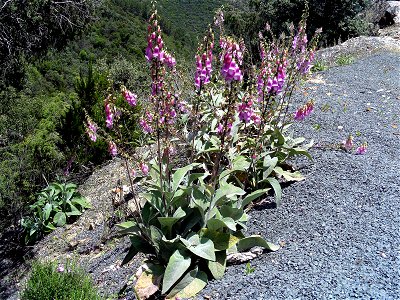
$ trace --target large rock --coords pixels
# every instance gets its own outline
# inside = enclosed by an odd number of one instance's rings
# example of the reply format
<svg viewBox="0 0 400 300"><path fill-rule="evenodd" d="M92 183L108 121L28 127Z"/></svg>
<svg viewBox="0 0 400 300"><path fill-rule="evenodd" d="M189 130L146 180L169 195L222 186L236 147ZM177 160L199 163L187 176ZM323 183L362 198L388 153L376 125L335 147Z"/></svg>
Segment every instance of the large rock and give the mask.
<svg viewBox="0 0 400 300"><path fill-rule="evenodd" d="M386 11L386 15L391 19L392 24L400 24L400 1L387 1L387 2L389 6Z"/></svg>
<svg viewBox="0 0 400 300"><path fill-rule="evenodd" d="M393 25L398 24L396 25L400 24L400 1L386 1L387 6L384 13L379 21L379 25L381 29L382 28Z"/></svg>

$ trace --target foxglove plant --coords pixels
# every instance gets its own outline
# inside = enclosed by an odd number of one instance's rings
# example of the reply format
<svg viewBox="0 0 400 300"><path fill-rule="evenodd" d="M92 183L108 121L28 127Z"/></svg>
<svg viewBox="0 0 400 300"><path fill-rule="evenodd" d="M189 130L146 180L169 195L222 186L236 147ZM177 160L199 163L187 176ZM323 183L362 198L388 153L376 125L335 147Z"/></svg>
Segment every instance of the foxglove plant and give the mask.
<svg viewBox="0 0 400 300"><path fill-rule="evenodd" d="M263 40L261 44L262 62L258 69L246 71L248 82L244 83L243 57L245 53L244 43L227 36L223 30L223 15L220 11L215 22L221 28L219 46L214 47L214 32L209 30L195 57L196 69L194 76L195 98L189 105L180 100L172 80L177 77L175 59L166 51L156 11L150 18L145 56L150 68L151 82L148 101L140 101L134 93L122 87L119 95L131 109L142 102L144 107L139 123L145 137L156 144L156 150L146 152L147 156L134 159L134 166L126 160L127 175L133 192L135 184L140 184L146 192L133 197L139 213L132 216L133 220L119 225L123 232L129 235L132 243L123 263L129 262L139 251L149 255L146 264L138 278L136 291L139 296L148 296L149 287L146 283L152 282L150 290L155 291L153 282L168 299L191 297L206 285L209 273L216 279L221 278L225 270L228 253L242 251L258 245L273 251L279 247L267 242L259 236L243 237L248 217L244 209L254 200L265 195L271 185L279 200L281 196L279 181L274 177L282 176L288 180L298 180L297 174L283 169L282 164L291 156L298 154L309 155L297 146L304 140L292 140L284 136L282 128L286 129L290 120L286 121L292 92L300 78L305 75L312 58L302 26L296 35L267 43ZM122 134L113 139L107 133L112 130L118 131L117 123L126 111L118 106L116 96L110 95L105 102L106 127L108 131L93 130L88 119L88 133L105 134L111 155L130 156L123 147L116 145L123 140ZM175 159L179 150L177 141L184 143L178 126L183 119L182 114L188 114L186 126L188 132L185 146L192 149L190 157ZM310 101L303 109L302 114L309 115L314 107ZM144 204L140 205L138 198L144 199Z"/></svg>

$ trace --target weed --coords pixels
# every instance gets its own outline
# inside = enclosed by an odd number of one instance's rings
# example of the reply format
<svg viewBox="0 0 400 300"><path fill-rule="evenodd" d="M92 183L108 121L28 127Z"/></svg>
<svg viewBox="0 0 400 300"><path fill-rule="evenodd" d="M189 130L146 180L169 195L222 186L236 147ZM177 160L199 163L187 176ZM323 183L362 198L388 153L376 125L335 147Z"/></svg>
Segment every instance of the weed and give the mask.
<svg viewBox="0 0 400 300"><path fill-rule="evenodd" d="M245 270L245 274L248 275L255 272L255 268L251 266L249 262L246 264Z"/></svg>
<svg viewBox="0 0 400 300"><path fill-rule="evenodd" d="M341 54L343 55L339 55L336 60L337 65L342 66L349 65L353 63L354 61L354 57L350 55Z"/></svg>

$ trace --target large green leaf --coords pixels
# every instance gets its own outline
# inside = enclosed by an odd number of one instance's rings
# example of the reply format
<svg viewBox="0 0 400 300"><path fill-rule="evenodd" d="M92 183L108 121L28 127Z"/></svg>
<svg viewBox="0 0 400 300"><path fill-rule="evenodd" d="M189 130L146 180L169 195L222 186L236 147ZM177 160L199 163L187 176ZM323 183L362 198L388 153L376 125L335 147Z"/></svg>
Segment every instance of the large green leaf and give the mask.
<svg viewBox="0 0 400 300"><path fill-rule="evenodd" d="M236 231L236 225L235 221L231 218L230 217L226 217L222 219L220 219L212 218L207 221L207 227L211 230L217 231L218 230L222 228L228 228L233 231Z"/></svg>
<svg viewBox="0 0 400 300"><path fill-rule="evenodd" d="M124 258L122 262L121 261L121 266L125 265L127 263L132 260L135 255L136 257L136 255L139 251L132 245L131 245L127 254Z"/></svg>
<svg viewBox="0 0 400 300"><path fill-rule="evenodd" d="M151 225L150 228L150 236L153 244L156 249L156 251L159 251L160 249L160 243L162 240L164 234L163 233L158 227Z"/></svg>
<svg viewBox="0 0 400 300"><path fill-rule="evenodd" d="M178 249L173 254L170 258L167 266L165 272L163 280L162 289L162 294L164 294L174 286L175 284L189 268L191 264L191 259L189 255L183 251Z"/></svg>
<svg viewBox="0 0 400 300"><path fill-rule="evenodd" d="M231 234L211 230L207 228L201 230L201 232L202 236L210 239L213 241L215 249L220 251L222 250L226 250L234 246L240 239L240 238L235 236Z"/></svg>
<svg viewBox="0 0 400 300"><path fill-rule="evenodd" d="M185 177L189 171L193 169L193 168L201 164L191 164L176 170L173 175L172 186L172 192L175 193L179 186L182 182Z"/></svg>
<svg viewBox="0 0 400 300"><path fill-rule="evenodd" d="M241 207L242 209L254 200L258 198L267 193L270 189L268 188L264 189L260 189L253 192L249 194L242 200Z"/></svg>
<svg viewBox="0 0 400 300"><path fill-rule="evenodd" d="M176 218L180 219L186 216L186 212L180 207L174 212L173 217Z"/></svg>
<svg viewBox="0 0 400 300"><path fill-rule="evenodd" d="M224 217L228 217L234 219L232 220L237 220L241 218L242 217L244 213L243 209L239 208L233 207L230 205L223 205L219 210L220 214Z"/></svg>
<svg viewBox="0 0 400 300"><path fill-rule="evenodd" d="M263 178L261 179L266 179L272 172L276 166L278 162L278 158L276 157L272 158L268 155L269 156L265 156L263 162Z"/></svg>
<svg viewBox="0 0 400 300"><path fill-rule="evenodd" d="M194 280L182 290L182 291L175 295L176 298L187 299L193 298L198 293L206 286L208 281L207 278L207 274L201 271L198 271Z"/></svg>
<svg viewBox="0 0 400 300"><path fill-rule="evenodd" d="M203 212L209 207L210 203L208 198L207 195L197 188L198 187L193 187L192 191L191 200L191 207L193 207L195 206L201 209Z"/></svg>
<svg viewBox="0 0 400 300"><path fill-rule="evenodd" d="M257 235L253 235L251 236L240 239L238 243L237 244L237 249L239 252L247 250L257 246L262 247L268 250L272 251L276 251L281 247L275 244L265 241L261 236Z"/></svg>
<svg viewBox="0 0 400 300"><path fill-rule="evenodd" d="M168 294L166 298L167 299L175 300L176 298L174 297L175 295L183 290L195 279L198 272L198 267L197 267L193 270L192 270L185 275L172 289Z"/></svg>
<svg viewBox="0 0 400 300"><path fill-rule="evenodd" d="M182 218L168 217L158 217L158 220L161 225L162 231L163 229L164 234L168 235L171 233L173 225L181 219Z"/></svg>
<svg viewBox="0 0 400 300"><path fill-rule="evenodd" d="M225 272L226 266L226 251L220 251L216 252L216 261L208 261L208 267L211 273L215 279L221 279L223 276Z"/></svg>
<svg viewBox="0 0 400 300"><path fill-rule="evenodd" d="M56 225L60 227L65 225L66 223L66 214L63 212L57 212L54 217L53 220L53 221Z"/></svg>
<svg viewBox="0 0 400 300"><path fill-rule="evenodd" d="M219 179L224 181L225 183L227 179L226 177L232 173L238 171L243 171L247 170L250 166L251 163L249 159L243 156L237 156L232 162L232 168L229 169L222 172L220 175Z"/></svg>
<svg viewBox="0 0 400 300"><path fill-rule="evenodd" d="M52 204L48 203L47 203L43 209L43 218L45 221L48 220L52 211Z"/></svg>
<svg viewBox="0 0 400 300"><path fill-rule="evenodd" d="M217 204L219 200L225 197L229 199L230 198L233 196L238 195L244 195L245 193L246 192L242 189L231 184L224 184L226 185L222 185L215 193L215 195L213 199L212 200L210 207L212 208Z"/></svg>
<svg viewBox="0 0 400 300"><path fill-rule="evenodd" d="M199 235L195 234L187 240L182 238L181 239L181 240L188 250L194 254L198 256L207 260L210 260L215 261L215 252L214 243L209 239L204 237L200 238Z"/></svg>
<svg viewBox="0 0 400 300"><path fill-rule="evenodd" d="M289 150L289 154L290 156L301 155L305 156L310 160L312 161L313 159L311 155L310 156L309 152L303 149L299 148L294 148Z"/></svg>
<svg viewBox="0 0 400 300"><path fill-rule="evenodd" d="M270 183L274 190L274 193L277 206L278 205L280 205L282 196L282 190L280 184L276 178L271 177L266 179L266 181Z"/></svg>
<svg viewBox="0 0 400 300"><path fill-rule="evenodd" d="M87 209L92 207L91 205L85 198L81 197L74 197L71 201L74 205L77 204L78 204L83 208Z"/></svg>

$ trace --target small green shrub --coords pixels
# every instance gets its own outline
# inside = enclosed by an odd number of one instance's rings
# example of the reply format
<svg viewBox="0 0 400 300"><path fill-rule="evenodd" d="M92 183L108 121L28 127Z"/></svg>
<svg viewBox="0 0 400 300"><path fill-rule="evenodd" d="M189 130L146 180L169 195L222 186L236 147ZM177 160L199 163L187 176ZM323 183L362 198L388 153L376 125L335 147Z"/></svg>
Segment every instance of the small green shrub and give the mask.
<svg viewBox="0 0 400 300"><path fill-rule="evenodd" d="M317 60L314 63L314 64L311 69L311 70L313 73L316 72L324 71L328 69L328 65L326 65L323 61Z"/></svg>
<svg viewBox="0 0 400 300"><path fill-rule="evenodd" d="M48 262L44 263L35 263L32 268L31 274L28 280L25 288L22 293L21 300L51 300L55 299L60 300L92 300L101 299L93 285L91 278L80 268L70 262L66 266Z"/></svg>
<svg viewBox="0 0 400 300"><path fill-rule="evenodd" d="M76 190L77 185L69 183L67 184L51 183L48 187L41 191L38 195L38 199L30 208L32 215L21 220L21 224L25 232L25 241L28 243L32 242L40 238L44 233L48 233L55 230L56 226L64 226L69 221L75 217L81 215L84 210L91 207L84 197L83 197Z"/></svg>
<svg viewBox="0 0 400 300"><path fill-rule="evenodd" d="M340 54L336 60L337 65L342 66L349 65L353 63L354 61L354 57L350 55L348 55L342 54L341 56Z"/></svg>

